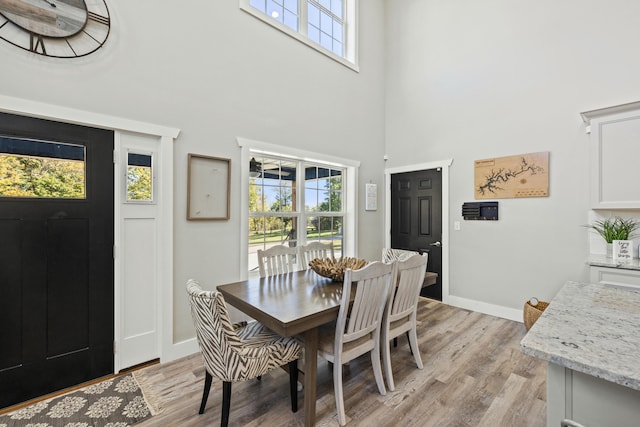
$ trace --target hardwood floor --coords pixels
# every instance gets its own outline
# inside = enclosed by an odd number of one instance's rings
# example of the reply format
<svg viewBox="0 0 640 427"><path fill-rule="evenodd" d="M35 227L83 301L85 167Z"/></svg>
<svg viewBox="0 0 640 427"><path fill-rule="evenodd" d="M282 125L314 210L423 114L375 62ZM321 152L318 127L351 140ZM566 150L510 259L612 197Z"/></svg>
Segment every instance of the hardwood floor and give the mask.
<svg viewBox="0 0 640 427"><path fill-rule="evenodd" d="M396 390L383 397L378 393L368 355L352 361L345 371L343 387L348 426L483 426L490 427L509 426L544 427L546 415L545 390L546 363L520 353L519 343L525 333L523 324L452 307L422 297L417 317L420 322L418 333L424 369L417 369L405 337L399 338L398 347L392 349L393 370ZM204 380L204 370L200 354L165 364L154 365L135 372L137 376L158 399L163 408L162 413L136 425L140 427L191 426L216 426L220 424L221 382L214 379L205 414L198 415ZM232 386L230 426L303 426L303 410L291 413L288 389L288 374L277 369L259 380L237 383ZM331 371L326 361L319 359L318 375L317 426L337 426ZM304 394L302 390L299 395L301 408Z"/></svg>

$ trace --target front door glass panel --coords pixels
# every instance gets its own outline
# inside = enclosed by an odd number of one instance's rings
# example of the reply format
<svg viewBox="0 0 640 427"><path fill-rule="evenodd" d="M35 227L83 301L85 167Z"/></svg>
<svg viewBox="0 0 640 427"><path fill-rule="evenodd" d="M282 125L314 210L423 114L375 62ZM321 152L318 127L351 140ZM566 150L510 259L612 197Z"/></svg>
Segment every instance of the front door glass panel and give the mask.
<svg viewBox="0 0 640 427"><path fill-rule="evenodd" d="M0 136L0 197L21 198L78 199L86 199L86 147L79 145L62 143L58 142Z"/></svg>

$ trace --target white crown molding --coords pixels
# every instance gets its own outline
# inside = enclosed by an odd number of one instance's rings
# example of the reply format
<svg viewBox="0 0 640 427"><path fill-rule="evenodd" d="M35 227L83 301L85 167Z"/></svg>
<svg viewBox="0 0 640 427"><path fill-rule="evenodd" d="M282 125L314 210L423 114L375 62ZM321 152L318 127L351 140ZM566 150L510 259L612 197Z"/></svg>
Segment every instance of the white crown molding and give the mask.
<svg viewBox="0 0 640 427"><path fill-rule="evenodd" d="M51 119L62 122L96 127L97 128L128 131L151 135L155 135L174 139L178 137L181 129L142 122L125 118L96 113L18 98L0 95L0 111L3 112L45 119Z"/></svg>

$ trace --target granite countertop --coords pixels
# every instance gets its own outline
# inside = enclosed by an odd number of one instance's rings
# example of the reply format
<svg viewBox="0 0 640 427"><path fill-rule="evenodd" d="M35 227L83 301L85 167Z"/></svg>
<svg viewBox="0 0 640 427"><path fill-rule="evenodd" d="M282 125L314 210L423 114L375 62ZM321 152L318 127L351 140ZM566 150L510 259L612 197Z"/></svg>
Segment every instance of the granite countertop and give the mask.
<svg viewBox="0 0 640 427"><path fill-rule="evenodd" d="M607 257L603 255L590 255L587 262L591 266L596 266L616 268L634 270L640 270L640 259L634 258L630 260L622 261L615 260L611 257Z"/></svg>
<svg viewBox="0 0 640 427"><path fill-rule="evenodd" d="M521 350L526 354L596 377L640 391L640 291L605 285L573 282L567 282L561 289L521 342Z"/></svg>

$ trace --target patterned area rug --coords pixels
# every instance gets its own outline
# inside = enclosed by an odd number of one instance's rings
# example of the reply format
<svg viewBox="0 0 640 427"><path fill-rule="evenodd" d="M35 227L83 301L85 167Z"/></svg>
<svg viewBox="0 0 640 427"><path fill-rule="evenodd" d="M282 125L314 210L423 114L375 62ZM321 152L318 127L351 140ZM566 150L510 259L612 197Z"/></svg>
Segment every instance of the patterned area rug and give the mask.
<svg viewBox="0 0 640 427"><path fill-rule="evenodd" d="M133 374L127 374L91 385L81 389L40 402L4 415L0 415L0 427L127 427L146 419L158 413L159 409L153 400L146 396Z"/></svg>

